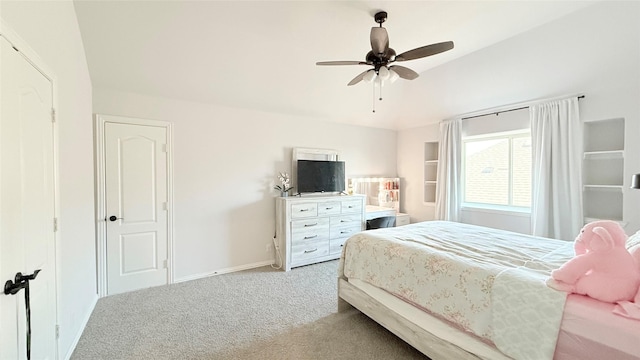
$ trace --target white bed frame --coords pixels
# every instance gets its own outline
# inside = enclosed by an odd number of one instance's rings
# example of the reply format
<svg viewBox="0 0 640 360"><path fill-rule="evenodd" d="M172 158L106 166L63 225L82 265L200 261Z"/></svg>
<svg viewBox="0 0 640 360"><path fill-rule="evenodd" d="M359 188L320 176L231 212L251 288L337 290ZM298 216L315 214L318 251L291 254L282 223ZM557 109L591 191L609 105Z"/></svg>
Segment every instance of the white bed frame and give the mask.
<svg viewBox="0 0 640 360"><path fill-rule="evenodd" d="M421 324L404 316L398 311L350 283L345 277L338 278L338 311L342 312L354 308L360 311L433 360L445 360L454 359L467 360L490 359L508 359L505 355L476 339L459 330L451 328L447 331L455 333L456 338L480 347L480 353L474 354L434 334L432 329L423 322ZM408 306L413 306L398 299L396 300ZM441 327L442 322L434 319L433 322L440 322Z"/></svg>

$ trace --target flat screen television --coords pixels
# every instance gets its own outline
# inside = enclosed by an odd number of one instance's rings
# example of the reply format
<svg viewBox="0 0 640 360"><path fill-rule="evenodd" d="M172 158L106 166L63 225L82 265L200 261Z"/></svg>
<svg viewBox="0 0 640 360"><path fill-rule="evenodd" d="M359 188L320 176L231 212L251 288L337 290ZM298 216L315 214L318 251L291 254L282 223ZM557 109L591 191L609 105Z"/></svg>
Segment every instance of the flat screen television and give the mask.
<svg viewBox="0 0 640 360"><path fill-rule="evenodd" d="M345 192L345 163L341 161L307 160L298 160L297 165L297 193L324 192Z"/></svg>

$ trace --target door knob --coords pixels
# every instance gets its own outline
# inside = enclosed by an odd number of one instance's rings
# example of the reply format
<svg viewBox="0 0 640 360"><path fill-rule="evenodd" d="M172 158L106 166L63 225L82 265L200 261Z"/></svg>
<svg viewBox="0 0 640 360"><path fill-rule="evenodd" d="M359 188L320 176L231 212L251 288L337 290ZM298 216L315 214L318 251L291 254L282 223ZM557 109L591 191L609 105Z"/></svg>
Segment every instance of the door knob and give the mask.
<svg viewBox="0 0 640 360"><path fill-rule="evenodd" d="M113 215L109 217L109 219L111 222L115 221L119 219L124 219L122 218L118 218L117 216Z"/></svg>

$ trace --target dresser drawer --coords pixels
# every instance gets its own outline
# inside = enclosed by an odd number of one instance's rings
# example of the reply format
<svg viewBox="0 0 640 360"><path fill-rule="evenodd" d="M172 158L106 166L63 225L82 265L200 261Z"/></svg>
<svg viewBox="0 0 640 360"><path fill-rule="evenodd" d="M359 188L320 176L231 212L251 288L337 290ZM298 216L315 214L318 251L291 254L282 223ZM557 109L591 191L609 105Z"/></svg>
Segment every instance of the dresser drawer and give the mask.
<svg viewBox="0 0 640 360"><path fill-rule="evenodd" d="M346 238L332 239L330 241L330 254L335 254L339 255L341 253L345 243L347 241L348 237L344 237Z"/></svg>
<svg viewBox="0 0 640 360"><path fill-rule="evenodd" d="M346 238L351 236L361 231L362 231L362 227L358 223L357 225L353 224L354 225L331 227L330 232L330 239Z"/></svg>
<svg viewBox="0 0 640 360"><path fill-rule="evenodd" d="M361 213L362 211L362 201L360 200L344 200L346 201L342 201L341 211L343 214L350 213Z"/></svg>
<svg viewBox="0 0 640 360"><path fill-rule="evenodd" d="M329 228L318 231L314 231L300 232L293 234L292 232L291 244L295 246L296 245L306 244L312 242L320 241L324 241L329 239Z"/></svg>
<svg viewBox="0 0 640 360"><path fill-rule="evenodd" d="M340 214L341 212L341 202L327 202L323 203L319 203L318 206L318 215L329 215Z"/></svg>
<svg viewBox="0 0 640 360"><path fill-rule="evenodd" d="M314 217L318 215L317 203L302 203L298 204L291 204L291 218L297 218Z"/></svg>
<svg viewBox="0 0 640 360"><path fill-rule="evenodd" d="M304 229L299 229L291 232L291 244L295 246L296 245L308 244L309 243L328 240L330 235L329 226L322 226L320 227L315 227Z"/></svg>
<svg viewBox="0 0 640 360"><path fill-rule="evenodd" d="M327 217L313 217L315 218L310 218L295 220L291 220L291 229L292 233L296 233L302 231L313 231L317 229L329 229L330 219Z"/></svg>
<svg viewBox="0 0 640 360"><path fill-rule="evenodd" d="M361 215L359 214L353 214L355 215L350 215L332 216L330 222L331 227L354 225L356 225L362 228L362 222Z"/></svg>
<svg viewBox="0 0 640 360"><path fill-rule="evenodd" d="M320 257L325 256L329 254L329 243L327 239L323 241L312 242L300 245L292 245L291 250L291 260L293 265L303 262L307 260Z"/></svg>

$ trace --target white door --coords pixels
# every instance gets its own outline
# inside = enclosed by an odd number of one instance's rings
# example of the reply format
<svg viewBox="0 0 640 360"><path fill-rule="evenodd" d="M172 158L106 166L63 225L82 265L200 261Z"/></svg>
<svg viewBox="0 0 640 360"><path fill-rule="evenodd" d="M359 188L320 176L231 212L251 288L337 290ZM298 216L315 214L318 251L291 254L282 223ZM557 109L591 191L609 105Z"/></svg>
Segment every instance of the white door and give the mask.
<svg viewBox="0 0 640 360"><path fill-rule="evenodd" d="M167 258L168 249L167 238L167 155L166 151L167 129L162 127L106 122L105 127L105 184L107 244L107 295L115 294L168 283Z"/></svg>
<svg viewBox="0 0 640 360"><path fill-rule="evenodd" d="M0 279L3 286L7 280L13 280L17 272L27 275L31 274L37 269L41 270L36 279L30 282L31 328L31 359L54 359L56 352L56 312L54 208L54 153L52 111L52 84L47 78L22 57L2 36L0 42L0 110ZM14 295L6 295L0 291L0 359L26 359L26 327L25 290L23 289Z"/></svg>

